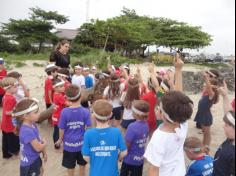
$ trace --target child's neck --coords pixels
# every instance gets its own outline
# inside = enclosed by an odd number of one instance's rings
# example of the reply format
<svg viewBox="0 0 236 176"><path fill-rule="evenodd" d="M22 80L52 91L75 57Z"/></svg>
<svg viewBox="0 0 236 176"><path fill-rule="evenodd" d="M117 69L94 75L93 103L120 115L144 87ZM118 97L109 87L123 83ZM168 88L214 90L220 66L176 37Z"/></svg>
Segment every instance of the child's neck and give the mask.
<svg viewBox="0 0 236 176"><path fill-rule="evenodd" d="M77 108L81 107L81 102L79 101L77 102L73 102L70 107L71 108Z"/></svg>
<svg viewBox="0 0 236 176"><path fill-rule="evenodd" d="M175 129L180 127L180 125L178 124L173 124L165 122L164 122L162 127L161 128L162 131L169 133L176 133Z"/></svg>
<svg viewBox="0 0 236 176"><path fill-rule="evenodd" d="M6 91L6 95L13 95L13 93L9 91Z"/></svg>
<svg viewBox="0 0 236 176"><path fill-rule="evenodd" d="M110 127L108 123L107 121L107 123L103 123L97 122L97 124L96 128L101 129L109 128Z"/></svg>
<svg viewBox="0 0 236 176"><path fill-rule="evenodd" d="M199 153L201 154L196 154L194 158L194 160L197 160L203 158L205 155L205 153Z"/></svg>
<svg viewBox="0 0 236 176"><path fill-rule="evenodd" d="M23 123L24 125L31 126L33 125L33 122L26 119L25 119Z"/></svg>

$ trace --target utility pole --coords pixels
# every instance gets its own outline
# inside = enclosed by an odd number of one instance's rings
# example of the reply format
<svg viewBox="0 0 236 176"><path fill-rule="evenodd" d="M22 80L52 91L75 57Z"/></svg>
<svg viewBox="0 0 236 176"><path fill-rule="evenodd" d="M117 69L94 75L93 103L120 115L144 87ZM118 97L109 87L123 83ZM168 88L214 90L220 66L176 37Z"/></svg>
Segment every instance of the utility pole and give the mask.
<svg viewBox="0 0 236 176"><path fill-rule="evenodd" d="M90 0L86 0L86 23L89 23L90 20L89 17L90 3Z"/></svg>

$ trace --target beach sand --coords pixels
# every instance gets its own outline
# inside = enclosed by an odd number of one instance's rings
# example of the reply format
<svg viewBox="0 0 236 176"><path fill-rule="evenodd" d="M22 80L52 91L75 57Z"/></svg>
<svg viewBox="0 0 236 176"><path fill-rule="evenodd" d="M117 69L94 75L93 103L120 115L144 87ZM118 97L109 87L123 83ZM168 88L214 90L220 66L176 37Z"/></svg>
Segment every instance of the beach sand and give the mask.
<svg viewBox="0 0 236 176"><path fill-rule="evenodd" d="M33 67L33 63L37 61L32 62L33 61L27 61L26 64L28 65L21 68L16 68L15 71L19 71L23 75L23 79L27 84L31 91L31 97L34 97L40 100L40 106L44 109L45 107L43 99L44 89L44 80L46 76L45 71L44 73L44 68L40 67ZM45 122L39 125L40 134L42 138L48 140L48 145L47 149L48 153L48 160L45 166L45 176L67 176L66 169L61 166L62 157L62 153L57 153L54 151L52 139L53 128L49 126ZM214 116L214 124L212 127L212 134L211 155L213 156L217 149L220 144L225 140L225 136L223 128L223 116L222 99L220 102L212 108L212 112ZM19 176L19 160L2 160L2 154L0 154L0 176ZM192 118L189 122L189 136L194 136L202 138L202 134L200 134L201 131L195 128L195 123L193 122L197 109L198 102L201 97L200 92L199 95L193 95L189 94L195 105L193 114ZM147 75L143 78L147 79L148 74L146 65L141 66L142 75ZM200 70L192 67L186 67L185 70L198 71ZM147 174L146 169L146 165L144 171L144 176ZM232 100L234 95L233 94L229 96ZM46 62L38 61L36 63L44 63ZM132 72L136 68L132 67ZM190 163L187 159L185 163ZM78 168L76 168L76 173L78 173ZM0 142L0 148L1 146L1 140Z"/></svg>

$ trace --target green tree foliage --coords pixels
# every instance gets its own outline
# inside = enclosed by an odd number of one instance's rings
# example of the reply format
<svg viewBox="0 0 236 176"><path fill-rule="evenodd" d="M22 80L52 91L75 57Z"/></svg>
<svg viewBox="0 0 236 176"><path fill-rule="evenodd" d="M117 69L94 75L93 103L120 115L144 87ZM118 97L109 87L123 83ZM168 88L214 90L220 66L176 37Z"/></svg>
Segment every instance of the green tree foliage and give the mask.
<svg viewBox="0 0 236 176"><path fill-rule="evenodd" d="M99 48L103 48L106 42L108 36L108 41L106 46L106 50L113 51L117 51L128 56L135 55L139 55L143 56L146 48L151 45L154 45L166 47L173 49L184 49L182 48L196 49L210 45L212 40L210 35L202 31L200 27L191 26L185 23L169 19L163 18L153 18L146 16L141 16L137 15L135 11L124 8L120 16L108 19L105 21L98 20L94 20L90 23L87 23L81 26L80 31L75 41L77 43L83 44L87 46Z"/></svg>
<svg viewBox="0 0 236 176"><path fill-rule="evenodd" d="M2 29L2 34L9 36L12 39L19 42L21 46L21 44L25 46L30 43L39 43L39 47L38 52L40 52L43 42L52 41L54 41L56 37L51 31L54 27L55 24L63 24L67 22L69 18L62 15L61 15L56 12L52 12L52 11L47 12L37 7L38 8L30 8L31 12L32 12L29 18L29 19L18 20L10 19L10 23L4 23ZM30 49L29 47L26 48Z"/></svg>

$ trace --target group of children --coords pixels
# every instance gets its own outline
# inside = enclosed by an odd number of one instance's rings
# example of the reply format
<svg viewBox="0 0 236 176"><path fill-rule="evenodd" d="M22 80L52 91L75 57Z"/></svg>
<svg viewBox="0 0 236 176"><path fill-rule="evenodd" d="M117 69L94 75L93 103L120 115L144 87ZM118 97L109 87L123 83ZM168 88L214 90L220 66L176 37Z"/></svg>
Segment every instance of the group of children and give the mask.
<svg viewBox="0 0 236 176"><path fill-rule="evenodd" d="M235 115L229 101L226 83L220 84L220 76L214 69L204 73L205 87L202 98L199 103L199 109L195 120L204 132L204 142L194 137L187 137L188 131L188 120L192 117L194 104L190 98L183 93L183 84L182 69L184 64L179 55L174 58L174 67L156 73L153 64L148 67L150 77L146 85L143 79L139 67L135 75L130 74L130 68L126 65L117 68L108 63L108 70L98 74L95 66L91 69L79 65L75 66L73 77L68 69L60 69L53 64L49 64L45 70L48 76L45 81L45 102L47 108L53 108L52 117L48 120L54 127L53 138L55 151L63 150L62 166L68 169L68 176L74 176L76 164L80 166L79 176L85 176L87 163L90 163L89 176L96 176L142 176L145 159L149 162L147 176L212 176L231 176L235 175L234 165L235 161ZM21 75L14 72L7 75L0 59L0 70L1 86L4 92L2 104L3 108L1 129L3 134L3 158L17 157L21 148L20 176L43 175L41 152L44 161L47 161L46 141L40 138L36 123L39 119L39 108L38 101L30 98L29 90L21 79ZM218 101L219 95L223 96L225 115L223 119L225 124L225 132L227 139L219 148L214 159L208 155L210 143L210 128L213 118L209 109ZM108 84L99 91L102 95L98 100L88 103L83 98L84 90L96 87L100 82ZM192 162L186 171L184 151ZM16 96L21 93L21 98L17 101ZM120 170L118 166L119 161L123 163Z"/></svg>

